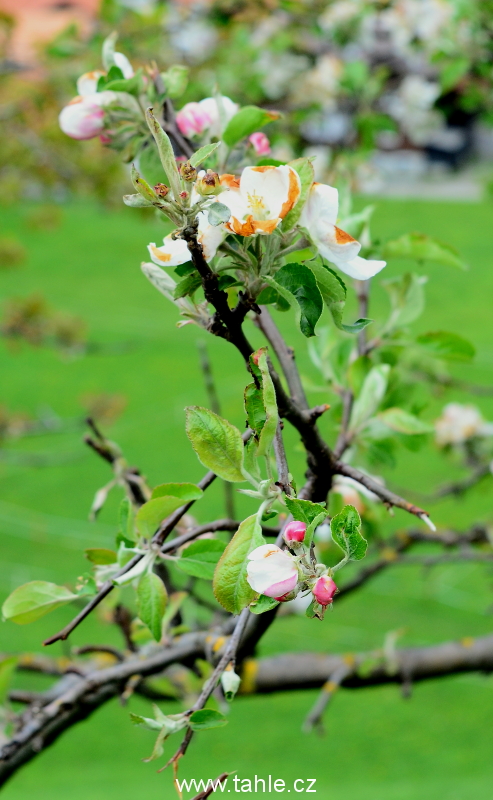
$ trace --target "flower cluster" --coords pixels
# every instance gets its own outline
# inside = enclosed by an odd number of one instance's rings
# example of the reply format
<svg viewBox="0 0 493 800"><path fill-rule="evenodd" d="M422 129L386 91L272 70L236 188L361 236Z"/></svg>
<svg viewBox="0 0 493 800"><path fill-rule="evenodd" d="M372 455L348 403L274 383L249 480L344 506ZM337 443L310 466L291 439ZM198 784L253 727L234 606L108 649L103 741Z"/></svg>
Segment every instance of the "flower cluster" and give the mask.
<svg viewBox="0 0 493 800"><path fill-rule="evenodd" d="M216 254L218 248L230 232L243 237L273 234L288 214L300 201L301 185L298 173L290 165L274 166L244 167L240 179L232 174L222 174L218 179L222 190L220 196L212 199L229 209L230 218L220 226L210 226L205 211L198 215L199 240L203 247L206 260L210 261ZM336 225L338 214L338 191L333 187L313 182L299 220L299 227L306 230L310 240L320 254L346 274L359 280L367 280L385 267L386 261L366 259L358 256L362 244ZM153 242L148 246L152 261L160 266L174 267L189 261L190 255L186 243L170 234L164 238L163 245L158 247ZM192 191L192 202L197 199L199 186ZM203 173L198 179L199 184L203 179Z"/></svg>
<svg viewBox="0 0 493 800"><path fill-rule="evenodd" d="M247 577L248 583L255 592L283 603L295 599L300 592L311 593L312 601L313 615L322 618L327 607L332 604L337 587L331 575L331 570L323 564L312 564L309 555L309 549L304 543L307 527L305 522L294 521L287 524L282 535L289 550L284 550L275 545L262 545L253 550L248 556Z"/></svg>

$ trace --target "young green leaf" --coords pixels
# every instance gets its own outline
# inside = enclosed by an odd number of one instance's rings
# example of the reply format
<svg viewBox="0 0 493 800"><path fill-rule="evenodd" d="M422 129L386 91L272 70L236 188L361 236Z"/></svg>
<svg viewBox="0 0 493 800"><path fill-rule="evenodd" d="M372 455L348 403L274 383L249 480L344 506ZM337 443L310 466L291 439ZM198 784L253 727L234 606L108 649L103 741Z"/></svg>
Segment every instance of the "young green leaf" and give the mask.
<svg viewBox="0 0 493 800"><path fill-rule="evenodd" d="M246 386L244 393L244 403L248 426L253 430L257 441L262 430L266 420L266 414L263 402L262 391L252 382Z"/></svg>
<svg viewBox="0 0 493 800"><path fill-rule="evenodd" d="M468 267L461 258L456 250L449 245L443 243L427 235L416 233L410 233L402 236L398 239L387 242L383 249L382 258L386 260L393 258L408 258L416 260L420 262L425 261L430 261L464 270Z"/></svg>
<svg viewBox="0 0 493 800"><path fill-rule="evenodd" d="M327 509L325 509L313 519L307 527L303 541L306 547L310 547L314 537L315 531L319 525L323 523L327 516Z"/></svg>
<svg viewBox="0 0 493 800"><path fill-rule="evenodd" d="M283 220L281 228L285 231L289 231L297 224L306 201L312 184L314 180L314 168L312 162L309 158L299 158L288 163L288 165L296 171L300 179L301 189L300 196L295 206L291 209Z"/></svg>
<svg viewBox="0 0 493 800"><path fill-rule="evenodd" d="M351 324L344 324L342 321L347 292L345 284L336 272L324 264L316 260L306 263L314 275L322 297L330 312L337 328L351 334L357 333L363 329L373 321L371 320L362 318Z"/></svg>
<svg viewBox="0 0 493 800"><path fill-rule="evenodd" d="M195 291L201 287L202 283L199 273L196 271L188 275L177 284L173 292L174 299L180 299L180 298L193 295Z"/></svg>
<svg viewBox="0 0 493 800"><path fill-rule="evenodd" d="M469 361L473 359L475 355L475 348L471 343L462 337L456 334L443 331L436 331L423 334L417 337L418 344L425 348L434 356L448 360L465 361Z"/></svg>
<svg viewBox="0 0 493 800"><path fill-rule="evenodd" d="M161 496L150 500L140 507L137 513L135 520L137 529L140 535L150 540L163 520L184 504L182 498L171 496Z"/></svg>
<svg viewBox="0 0 493 800"><path fill-rule="evenodd" d="M332 538L339 546L350 560L361 560L366 555L367 545L367 541L361 536L361 520L358 512L352 505L346 505L339 514L332 519L331 526Z"/></svg>
<svg viewBox="0 0 493 800"><path fill-rule="evenodd" d="M189 727L194 731L200 731L225 726L228 721L224 715L217 711L212 709L201 709L192 713L189 719Z"/></svg>
<svg viewBox="0 0 493 800"><path fill-rule="evenodd" d="M309 525L321 514L328 514L325 508L322 504L314 503L310 501L285 496L284 500L289 511L292 515L294 519L305 523Z"/></svg>
<svg viewBox="0 0 493 800"><path fill-rule="evenodd" d="M180 179L173 150L170 139L154 116L151 107L146 112L146 119L157 146L162 165L169 181L175 201L179 198L180 190Z"/></svg>
<svg viewBox="0 0 493 800"><path fill-rule="evenodd" d="M162 622L167 600L167 593L163 581L154 572L150 571L143 575L139 582L137 589L137 604L138 614L143 623L148 627L156 641L159 642L162 636Z"/></svg>
<svg viewBox="0 0 493 800"><path fill-rule="evenodd" d="M238 111L236 115L231 118L225 129L223 135L223 140L228 147L232 147L240 141L269 123L280 118L280 114L276 112L272 112L253 106L245 106Z"/></svg>
<svg viewBox="0 0 493 800"><path fill-rule="evenodd" d="M139 194L147 201L151 203L157 200L157 195L151 187L139 173L132 163L131 170L131 179L134 187Z"/></svg>
<svg viewBox="0 0 493 800"><path fill-rule="evenodd" d="M297 263L289 263L279 269L275 275L275 280L270 284L285 296L286 291L295 298L299 307L299 324L301 332L308 338L315 335L315 327L321 315L323 308L323 302L321 294L314 276L310 269L305 264Z"/></svg>
<svg viewBox="0 0 493 800"><path fill-rule="evenodd" d="M208 215L208 222L213 226L217 226L223 223L227 223L231 216L231 210L225 205L219 202L214 202L209 206Z"/></svg>
<svg viewBox="0 0 493 800"><path fill-rule="evenodd" d="M101 548L90 548L85 550L85 555L88 560L97 565L108 565L117 562L117 553L111 549Z"/></svg>
<svg viewBox="0 0 493 800"><path fill-rule="evenodd" d="M183 504L201 499L203 495L203 490L195 484L183 482L184 483L167 483L156 486L152 492L151 499L153 499L164 496L172 496L180 499Z"/></svg>
<svg viewBox="0 0 493 800"><path fill-rule="evenodd" d="M364 382L360 393L354 403L351 415L349 428L353 431L357 430L374 415L383 399L387 388L388 379L390 368L389 364L381 364L372 368L368 374Z"/></svg>
<svg viewBox="0 0 493 800"><path fill-rule="evenodd" d="M33 581L19 587L13 591L5 601L2 607L3 618L22 625L35 621L48 613L76 599L77 595L69 591L66 587L43 581Z"/></svg>
<svg viewBox="0 0 493 800"><path fill-rule="evenodd" d="M273 609L279 605L279 601L274 598L264 595L260 595L250 606L250 611L257 615L261 614Z"/></svg>
<svg viewBox="0 0 493 800"><path fill-rule="evenodd" d="M225 548L225 544L219 540L213 539L204 539L191 543L182 553L180 557L174 564L184 572L195 577L209 580L213 579L216 566Z"/></svg>
<svg viewBox="0 0 493 800"><path fill-rule="evenodd" d="M279 420L275 389L270 374L267 359L267 348L262 348L258 353L258 366L261 374L262 388L262 401L266 415L265 422L260 433L259 443L257 452L259 456L268 455L271 446L276 433Z"/></svg>
<svg viewBox="0 0 493 800"><path fill-rule="evenodd" d="M225 480L232 482L239 482L245 480L242 473L243 459L243 441L239 430L226 420L206 408L195 406L186 408L186 428L187 434L196 453L202 464Z"/></svg>
<svg viewBox="0 0 493 800"><path fill-rule="evenodd" d="M125 497L120 503L118 515L119 525L119 532L123 538L129 541L135 541L134 522L134 508L129 498Z"/></svg>
<svg viewBox="0 0 493 800"><path fill-rule="evenodd" d="M415 274L407 273L406 274L389 280L382 281L382 285L388 293L391 301L391 313L383 331L388 332L395 328L408 325L416 320L422 313L424 309L425 301L424 291L423 287L427 280L426 276L419 276Z"/></svg>
<svg viewBox="0 0 493 800"><path fill-rule="evenodd" d="M256 513L243 521L232 539L227 546L217 565L214 575L213 584L214 595L220 604L230 613L238 614L255 598L256 594L248 583L246 578L248 561L248 555L256 548L265 543Z"/></svg>
<svg viewBox="0 0 493 800"><path fill-rule="evenodd" d="M190 159L190 163L193 167L197 167L204 161L212 155L215 151L220 146L221 142L216 142L209 144L205 145L198 150L192 155Z"/></svg>
<svg viewBox="0 0 493 800"><path fill-rule="evenodd" d="M123 201L126 206L133 208L146 208L153 207L153 203L140 194L131 194L123 196Z"/></svg>
<svg viewBox="0 0 493 800"><path fill-rule="evenodd" d="M161 77L167 94L171 99L179 98L184 92L188 84L189 72L190 71L188 67L177 64L172 66L165 72L161 73Z"/></svg>
<svg viewBox="0 0 493 800"><path fill-rule="evenodd" d="M394 431L408 435L420 435L434 432L434 426L422 420L410 413L399 408L389 408L378 414L377 418Z"/></svg>

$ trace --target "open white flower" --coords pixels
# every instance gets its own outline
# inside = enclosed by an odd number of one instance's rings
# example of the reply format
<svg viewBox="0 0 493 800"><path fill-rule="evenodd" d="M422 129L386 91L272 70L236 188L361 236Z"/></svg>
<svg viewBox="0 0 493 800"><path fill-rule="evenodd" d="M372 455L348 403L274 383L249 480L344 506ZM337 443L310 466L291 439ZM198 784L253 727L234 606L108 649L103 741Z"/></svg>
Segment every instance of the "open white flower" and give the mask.
<svg viewBox="0 0 493 800"><path fill-rule="evenodd" d="M270 597L278 598L283 596L294 589L298 581L298 569L292 556L275 545L267 544L254 549L248 556L249 562L247 568L247 581L253 590Z"/></svg>
<svg viewBox="0 0 493 800"><path fill-rule="evenodd" d="M105 73L99 70L95 70L82 74L77 81L77 92L79 96L85 97L96 93L99 79L105 75Z"/></svg>
<svg viewBox="0 0 493 800"><path fill-rule="evenodd" d="M449 403L444 408L441 416L435 423L436 441L440 446L461 444L470 439L476 436L493 435L493 425L485 422L478 408L472 405L464 405L457 403Z"/></svg>
<svg viewBox="0 0 493 800"><path fill-rule="evenodd" d="M163 245L158 248L154 242L148 245L149 254L154 263L162 267L174 267L191 260L190 252L186 242L181 238L174 239L170 233L163 240ZM213 226L208 221L208 211L198 213L198 241L202 246L205 259L209 261L214 257L219 246L225 239L227 232L223 225Z"/></svg>
<svg viewBox="0 0 493 800"><path fill-rule="evenodd" d="M386 265L385 261L364 259L358 255L362 245L350 235L336 226L338 211L338 191L334 187L319 183L314 183L311 188L300 218L300 225L306 228L311 239L321 255L351 277L360 280L367 280L382 270Z"/></svg>
<svg viewBox="0 0 493 800"><path fill-rule="evenodd" d="M232 175L226 174L221 176L221 184L228 189L221 196L220 202L231 210L231 219L225 224L228 230L242 236L251 236L257 234L271 234L299 199L301 190L299 177L295 170L287 165L277 167L273 166L245 167L239 180Z"/></svg>

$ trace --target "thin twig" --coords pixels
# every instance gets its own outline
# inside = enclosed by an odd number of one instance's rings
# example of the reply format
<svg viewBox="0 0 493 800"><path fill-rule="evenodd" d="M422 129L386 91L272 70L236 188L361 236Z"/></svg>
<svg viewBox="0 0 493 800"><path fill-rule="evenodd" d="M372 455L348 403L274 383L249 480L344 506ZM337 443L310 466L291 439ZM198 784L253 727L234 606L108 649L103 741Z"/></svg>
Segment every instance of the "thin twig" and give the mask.
<svg viewBox="0 0 493 800"><path fill-rule="evenodd" d="M324 732L322 718L327 707L342 682L351 671L352 666L344 663L336 668L330 675L323 687L319 696L311 710L307 716L303 726L304 732L310 732L316 727L321 734Z"/></svg>

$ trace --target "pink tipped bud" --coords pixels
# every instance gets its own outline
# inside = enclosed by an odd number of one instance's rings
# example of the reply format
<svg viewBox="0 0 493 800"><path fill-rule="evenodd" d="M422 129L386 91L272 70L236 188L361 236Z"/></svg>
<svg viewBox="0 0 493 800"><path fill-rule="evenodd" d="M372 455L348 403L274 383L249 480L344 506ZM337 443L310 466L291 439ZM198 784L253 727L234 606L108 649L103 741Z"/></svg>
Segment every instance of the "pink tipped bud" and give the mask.
<svg viewBox="0 0 493 800"><path fill-rule="evenodd" d="M176 123L181 133L186 137L202 134L211 124L211 117L199 103L192 102L185 105L176 115Z"/></svg>
<svg viewBox="0 0 493 800"><path fill-rule="evenodd" d="M313 588L312 591L314 598L319 604L325 607L331 604L334 596L337 591L337 587L333 579L328 576L323 576L318 579Z"/></svg>
<svg viewBox="0 0 493 800"><path fill-rule="evenodd" d="M307 526L306 523L299 521L291 521L285 528L283 534L284 539L286 543L293 542L302 542L305 536Z"/></svg>
<svg viewBox="0 0 493 800"><path fill-rule="evenodd" d="M249 141L252 145L257 155L262 156L268 155L271 151L270 143L268 137L262 132L255 132L249 136Z"/></svg>

